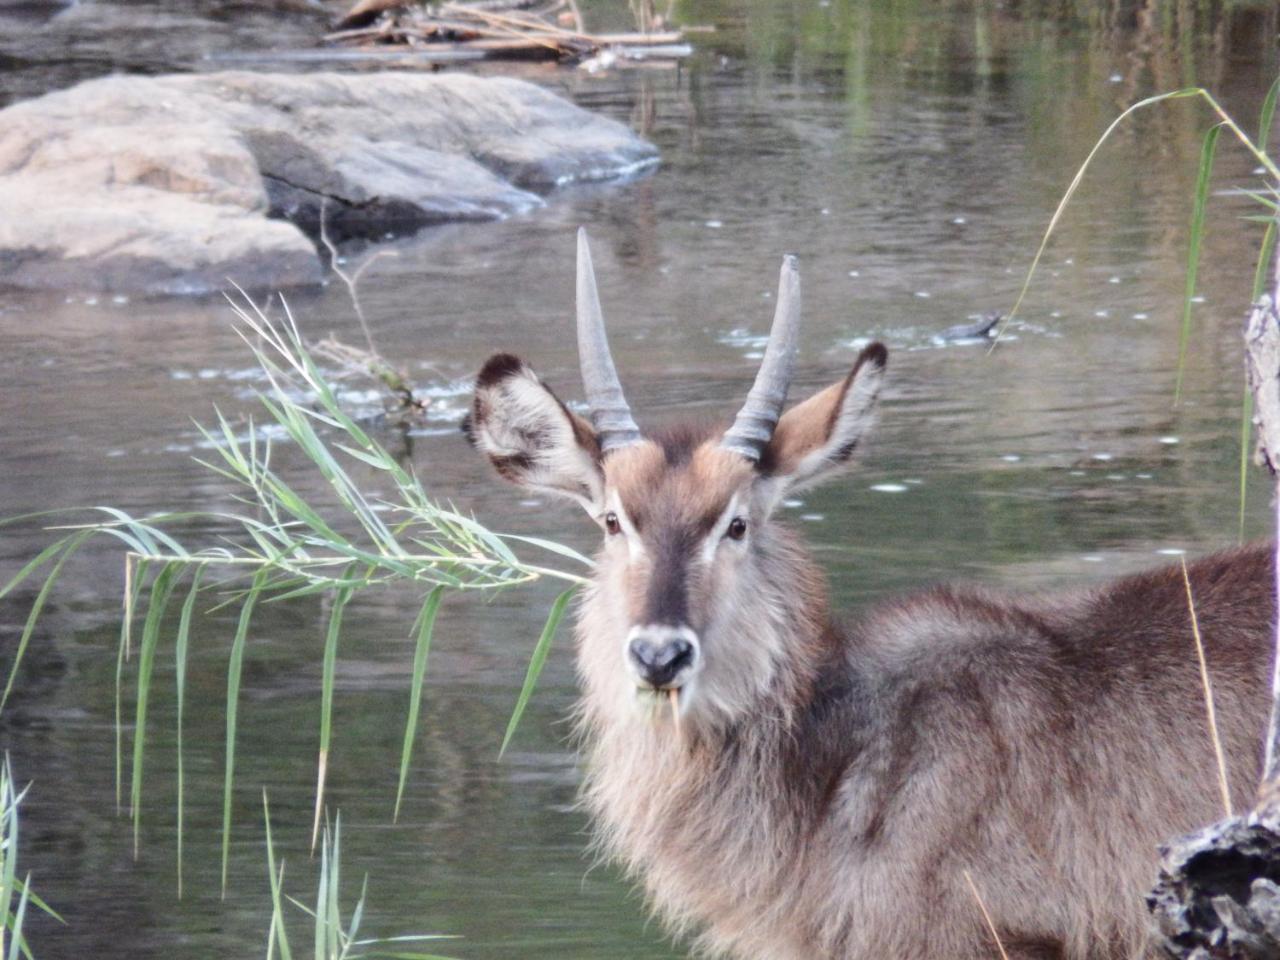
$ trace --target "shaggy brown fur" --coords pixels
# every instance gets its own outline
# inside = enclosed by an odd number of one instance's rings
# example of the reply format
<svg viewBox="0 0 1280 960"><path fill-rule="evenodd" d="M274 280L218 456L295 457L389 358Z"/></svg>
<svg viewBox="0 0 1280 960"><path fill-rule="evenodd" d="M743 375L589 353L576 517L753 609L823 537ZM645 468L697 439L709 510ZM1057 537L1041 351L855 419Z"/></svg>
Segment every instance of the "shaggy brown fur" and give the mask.
<svg viewBox="0 0 1280 960"><path fill-rule="evenodd" d="M882 351L859 358L867 366L785 415L759 468L719 447L716 437L685 432L641 442L599 458L578 435L582 428L523 365L510 365L478 386L472 428L476 443L510 480L575 496L598 520L613 513L621 531L605 537L594 582L582 601L577 628L578 662L584 693L578 720L588 764L584 797L595 818L600 846L641 879L658 913L712 954L751 960L976 960L997 954L964 874L970 874L1011 957L1021 960L1116 960L1147 955L1144 894L1154 878L1157 843L1220 817L1219 794L1181 572L1176 566L1061 596L1015 598L967 587L940 587L882 605L844 628L829 610L824 579L794 535L770 516L783 491L843 465L866 429L884 363ZM1211 556L1189 566L1234 795L1251 796L1258 775L1274 612L1272 550L1261 546ZM680 690L680 724L623 669L628 630L671 615L699 637L699 669ZM722 537L731 512L748 523L744 539Z"/></svg>

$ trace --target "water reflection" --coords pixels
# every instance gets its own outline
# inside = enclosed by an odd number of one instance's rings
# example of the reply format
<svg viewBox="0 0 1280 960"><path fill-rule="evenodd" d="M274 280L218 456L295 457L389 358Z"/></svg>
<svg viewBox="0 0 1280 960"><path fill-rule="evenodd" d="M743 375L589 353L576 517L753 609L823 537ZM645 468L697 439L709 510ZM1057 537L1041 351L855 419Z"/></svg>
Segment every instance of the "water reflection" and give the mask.
<svg viewBox="0 0 1280 960"><path fill-rule="evenodd" d="M1189 196L1206 114L1189 102L1148 112L1120 132L1064 221L1010 340L998 349L934 344L932 336L976 313L1009 306L1054 203L1096 135L1133 99L1188 82L1208 82L1250 126L1275 68L1275 5L689 1L677 8L681 20L718 26L681 68L589 76L539 67L521 71L642 129L663 148L664 167L642 182L564 191L544 210L502 223L439 228L402 243L365 275L362 299L383 353L411 362L416 380L441 398L409 454L428 486L502 529L557 536L591 550L594 533L572 510L524 500L491 480L454 430L465 380L494 349L519 351L570 398L578 392L569 326L573 230L588 223L616 355L641 423L732 412L752 378L781 252L802 253L807 317L797 393L839 376L869 335L890 342L892 385L879 435L858 474L786 506L828 568L839 603L850 607L936 579L967 577L1024 588L1084 582L1235 540L1241 318L1256 244L1237 196L1213 199L1183 405L1171 404ZM343 811L350 883L370 871L368 931L462 933L467 939L442 951L462 957L673 957L625 881L583 859L584 822L572 809L575 775L562 721L574 694L567 644L555 652L511 756L495 754L551 591L446 603L431 660L420 743L400 824L389 824L417 597L392 591L356 601L341 652L331 798ZM39 887L72 921L32 927L42 956L216 957L243 953L265 940L269 911L258 802L266 785L292 893L305 893L324 610L318 603L263 608L253 631L244 694L230 894L216 896L223 698L230 619L207 618L194 639L188 723L187 897L175 901L173 703L166 694L153 705L142 860L131 863L127 823L114 812L113 695L121 563L102 547L70 567L0 735L22 777L33 777L25 856ZM220 302L89 302L72 292L0 300L0 515L66 504L114 503L132 510L235 507L226 484L192 463L192 415L207 421L214 401L235 418L251 412L252 369ZM361 339L342 289L291 298L306 331ZM0 540L0 581L48 539L28 523ZM1222 141L1217 187L1252 184L1252 164ZM30 594L1 608L0 649L12 650ZM274 465L306 492L324 490L282 446ZM1264 535L1269 511L1257 476L1245 530ZM172 687L172 660L161 656L159 689ZM622 4L587 12L626 18Z"/></svg>

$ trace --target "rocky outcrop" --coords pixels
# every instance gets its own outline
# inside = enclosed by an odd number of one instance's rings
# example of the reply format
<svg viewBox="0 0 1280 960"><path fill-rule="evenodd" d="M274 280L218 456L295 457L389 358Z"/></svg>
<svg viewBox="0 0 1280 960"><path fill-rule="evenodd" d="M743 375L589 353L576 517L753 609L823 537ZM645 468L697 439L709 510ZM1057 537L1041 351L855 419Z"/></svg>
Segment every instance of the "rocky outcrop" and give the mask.
<svg viewBox="0 0 1280 960"><path fill-rule="evenodd" d="M245 286L290 286L318 281L321 266L313 242L323 204L330 233L342 237L408 233L435 222L499 218L539 206L545 191L571 182L621 177L657 163L657 150L618 123L592 114L541 88L518 80L410 73L281 75L238 73L99 79L0 110L0 285L180 294L218 289L231 279Z"/></svg>

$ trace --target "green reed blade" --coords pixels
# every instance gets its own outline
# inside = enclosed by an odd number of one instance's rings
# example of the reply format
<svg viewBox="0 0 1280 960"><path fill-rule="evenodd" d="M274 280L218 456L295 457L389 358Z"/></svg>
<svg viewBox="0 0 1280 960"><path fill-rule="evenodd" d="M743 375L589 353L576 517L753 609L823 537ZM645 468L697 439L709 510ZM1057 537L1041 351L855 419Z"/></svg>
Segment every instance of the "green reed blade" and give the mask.
<svg viewBox="0 0 1280 960"><path fill-rule="evenodd" d="M499 754L499 759L504 754L513 736L547 658L553 638L567 607L569 601L578 588L572 587L559 595L553 603L541 635L532 654L524 683L506 730Z"/></svg>
<svg viewBox="0 0 1280 960"><path fill-rule="evenodd" d="M398 784L392 822L397 822L407 777L419 716L423 685L434 624L444 591L444 586L436 586L429 593L419 613L416 625L416 641L412 672L410 699L402 748Z"/></svg>
<svg viewBox="0 0 1280 960"><path fill-rule="evenodd" d="M200 581L204 571L203 566L195 566L191 584L181 610L175 646L177 786L176 817L176 850L177 896L180 901L183 895L183 856L185 784L183 743L186 675L190 628L195 602L200 590Z"/></svg>
<svg viewBox="0 0 1280 960"><path fill-rule="evenodd" d="M254 607L267 581L267 571L259 570L255 575L241 609L228 666L226 714L226 733L221 852L221 899L226 897L231 821L231 807L234 772L238 701L247 635Z"/></svg>
<svg viewBox="0 0 1280 960"><path fill-rule="evenodd" d="M1180 402L1188 347L1190 338L1192 314L1192 299L1195 295L1199 262L1204 230L1204 217L1216 146L1222 127L1216 124L1206 132L1202 145L1189 232L1189 249L1186 273L1174 399L1176 403Z"/></svg>
<svg viewBox="0 0 1280 960"><path fill-rule="evenodd" d="M281 960L292 960L283 914L281 888L284 869L283 861L277 871L275 860L267 794L264 787L263 794L263 803L269 873L273 909L271 931L269 935L268 958L273 955L273 949L278 941L280 950Z"/></svg>
<svg viewBox="0 0 1280 960"><path fill-rule="evenodd" d="M131 549L140 554L155 555L159 553L157 545L144 524L138 522L127 514L117 508L104 506L98 506L93 509L115 518L115 522L103 525L104 532L113 532L130 545ZM128 535L123 530L129 530Z"/></svg>
<svg viewBox="0 0 1280 960"><path fill-rule="evenodd" d="M139 854L142 782L145 745L146 724L151 682L161 623L175 585L175 578L180 568L173 564L166 564L152 583L139 654L137 693L135 713L134 745L131 776L130 805L133 822L133 852L135 861Z"/></svg>
<svg viewBox="0 0 1280 960"><path fill-rule="evenodd" d="M1060 221L1098 153L1116 130L1130 115L1149 106L1166 101L1204 95L1205 91L1198 88L1186 88L1146 98L1130 106L1111 122L1094 144L1080 165L1054 211L1046 228L1042 235L1040 243L1024 277L1021 287L1013 305L996 328L991 349L995 347L1009 323L1018 312L1029 290L1039 264Z"/></svg>
<svg viewBox="0 0 1280 960"><path fill-rule="evenodd" d="M0 769L0 923L11 927L11 906L16 887L16 864L18 845L19 823L17 810L18 801L14 794L12 774L9 758L6 752L4 764Z"/></svg>
<svg viewBox="0 0 1280 960"><path fill-rule="evenodd" d="M589 568L594 568L595 563L592 559L565 545L542 538L529 536L509 534L501 534L501 540L507 540L530 544L539 548L582 564Z"/></svg>
<svg viewBox="0 0 1280 960"><path fill-rule="evenodd" d="M1280 76L1272 83L1264 100L1259 119L1259 133L1257 141L1257 145L1261 150L1266 151L1270 134L1270 130L1274 119L1277 105L1277 96L1280 92Z"/></svg>
<svg viewBox="0 0 1280 960"><path fill-rule="evenodd" d="M24 951L25 941L22 932L28 900L28 892L30 876L28 872L25 882L21 886L21 892L17 909L13 914L12 925L12 935L9 947L8 960L17 960Z"/></svg>
<svg viewBox="0 0 1280 960"><path fill-rule="evenodd" d="M358 946L356 939L363 917L367 895L368 881L368 873L363 877L360 895L354 907L349 925L343 936L343 945L339 960L346 960L352 948Z"/></svg>
<svg viewBox="0 0 1280 960"><path fill-rule="evenodd" d="M1252 391L1246 381L1243 391L1241 410L1238 498L1238 541L1243 544L1245 536L1245 525L1247 501L1248 473L1250 458L1250 443L1252 436L1252 423L1254 404Z"/></svg>
<svg viewBox="0 0 1280 960"><path fill-rule="evenodd" d="M65 545L71 536L60 539L46 547L23 567L18 573L14 575L4 587L0 589L0 598L4 597L27 578L30 574L43 565Z"/></svg>
<svg viewBox="0 0 1280 960"><path fill-rule="evenodd" d="M337 960L340 950L341 928L341 919L338 901L340 885L340 813L335 818L333 837L329 844L327 897L326 912L326 947L328 960Z"/></svg>
<svg viewBox="0 0 1280 960"><path fill-rule="evenodd" d="M1258 259L1256 264L1251 296L1251 302L1256 303L1266 291L1268 279L1270 275L1271 259L1277 236L1275 218L1270 218L1264 232Z"/></svg>
<svg viewBox="0 0 1280 960"><path fill-rule="evenodd" d="M351 587L342 587L335 592L326 635L323 659L322 684L322 698L319 753L311 848L314 853L320 824L332 728L332 707L334 690L337 649L343 612L354 591Z"/></svg>
<svg viewBox="0 0 1280 960"><path fill-rule="evenodd" d="M1274 212L1280 212L1280 201L1271 198L1255 191L1245 190L1239 190L1240 194L1247 197Z"/></svg>
<svg viewBox="0 0 1280 960"><path fill-rule="evenodd" d="M319 876L316 905L314 910L313 951L314 960L325 960L325 948L327 924L327 914L329 875L329 833L326 825Z"/></svg>
<svg viewBox="0 0 1280 960"><path fill-rule="evenodd" d="M0 695L0 712L2 712L15 683L18 671L42 609L64 563L83 543L94 532L85 530L60 542L67 544L48 573L33 603L19 640L3 691Z"/></svg>
<svg viewBox="0 0 1280 960"><path fill-rule="evenodd" d="M122 714L124 665L128 657L131 627L134 613L148 569L146 561L134 562L126 556L126 581L124 595L124 607L118 647L115 678L114 716L115 728L115 777L116 811L120 812L122 808L123 762L123 718Z"/></svg>
<svg viewBox="0 0 1280 960"><path fill-rule="evenodd" d="M29 902L33 905L62 925L67 925L67 920L60 914L51 907L39 896L35 892L28 889ZM16 886L18 890L27 889L25 884L17 881Z"/></svg>

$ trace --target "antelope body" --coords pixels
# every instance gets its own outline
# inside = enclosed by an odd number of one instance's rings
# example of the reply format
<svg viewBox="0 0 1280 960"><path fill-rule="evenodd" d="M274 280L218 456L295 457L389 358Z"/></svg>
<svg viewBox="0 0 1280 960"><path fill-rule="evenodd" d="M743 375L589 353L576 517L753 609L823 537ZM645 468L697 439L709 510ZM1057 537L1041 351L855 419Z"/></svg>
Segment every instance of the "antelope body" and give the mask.
<svg viewBox="0 0 1280 960"><path fill-rule="evenodd" d="M799 282L794 258L785 260L771 340L747 403L729 430L642 435L631 418L609 355L585 236L579 233L579 344L591 421L571 413L522 361L505 354L490 358L478 378L468 435L507 480L577 500L605 530L596 572L578 615L579 722L587 758L585 800L594 815L599 845L641 879L657 912L713 955L755 960L968 960L999 955L980 900L1005 951L1014 960L1116 960L1147 955L1144 895L1155 877L1158 844L1222 815L1181 569L1167 568L1075 594L1015 599L974 588L942 587L884 604L845 628L830 611L823 577L790 530L771 518L783 495L842 469L870 426L887 358L883 345L867 346L846 377L783 414L799 319ZM1273 571L1269 548L1217 554L1189 566L1233 793L1253 795L1268 699Z"/></svg>

